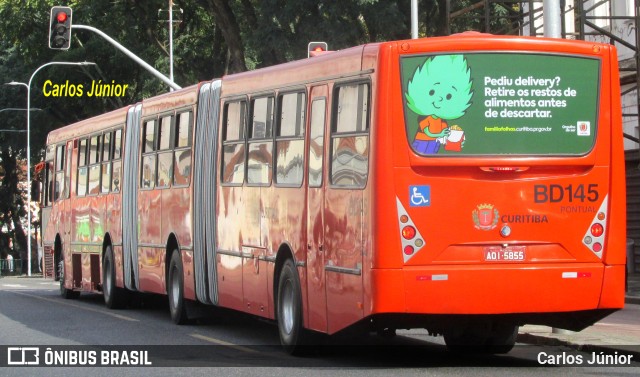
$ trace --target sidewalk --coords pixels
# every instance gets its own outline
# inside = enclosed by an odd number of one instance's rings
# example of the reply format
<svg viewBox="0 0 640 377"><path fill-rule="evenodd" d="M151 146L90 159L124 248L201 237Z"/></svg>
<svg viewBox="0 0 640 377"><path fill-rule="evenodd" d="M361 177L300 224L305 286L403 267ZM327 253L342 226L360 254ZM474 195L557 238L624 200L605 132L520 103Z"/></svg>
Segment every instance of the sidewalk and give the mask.
<svg viewBox="0 0 640 377"><path fill-rule="evenodd" d="M596 351L617 351L627 354L634 355L634 360L640 361L640 307L634 307L640 304L640 274L636 274L629 276L624 309L609 316L590 327L579 332L556 329L547 326L527 325L520 328L518 339L520 343L548 345L562 345L581 350Z"/></svg>

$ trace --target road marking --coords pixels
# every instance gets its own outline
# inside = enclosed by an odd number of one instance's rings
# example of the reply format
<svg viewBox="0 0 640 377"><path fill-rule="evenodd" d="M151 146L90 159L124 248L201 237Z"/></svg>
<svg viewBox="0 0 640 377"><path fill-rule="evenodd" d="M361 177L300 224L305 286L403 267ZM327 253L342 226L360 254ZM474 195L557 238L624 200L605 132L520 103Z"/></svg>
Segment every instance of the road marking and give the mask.
<svg viewBox="0 0 640 377"><path fill-rule="evenodd" d="M235 349L246 352L251 353L262 353L250 348L238 345L215 338L195 333L192 334L188 334L192 337L212 343L219 345L228 346Z"/></svg>
<svg viewBox="0 0 640 377"><path fill-rule="evenodd" d="M26 285L16 284L3 284L3 287L16 288L27 288L27 286Z"/></svg>
<svg viewBox="0 0 640 377"><path fill-rule="evenodd" d="M128 321L135 322L140 321L134 318L122 315L101 310L74 304L69 302L62 301L58 299L54 299L16 291L13 291L13 293L20 295L38 299L55 303L68 306L74 307L79 309L103 314L111 316L120 319Z"/></svg>

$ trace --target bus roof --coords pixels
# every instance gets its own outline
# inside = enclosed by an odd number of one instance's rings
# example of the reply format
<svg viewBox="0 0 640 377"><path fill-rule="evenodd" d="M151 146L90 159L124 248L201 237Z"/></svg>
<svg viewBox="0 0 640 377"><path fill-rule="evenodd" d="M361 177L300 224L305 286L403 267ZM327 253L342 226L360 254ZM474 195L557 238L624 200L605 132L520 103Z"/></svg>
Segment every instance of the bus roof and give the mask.
<svg viewBox="0 0 640 377"><path fill-rule="evenodd" d="M363 53L365 49L376 49L379 44L364 45L327 53L318 56L245 72L229 75L223 77L222 96L225 97L271 90L278 88L295 87L310 82L326 80L330 78L337 79L344 77L348 77L359 74L363 69Z"/></svg>
<svg viewBox="0 0 640 377"><path fill-rule="evenodd" d="M128 110L137 104L133 104L93 117L60 128L50 132L47 139L47 144L57 143L62 141L71 140L81 136L90 134L119 125L125 125ZM160 113L165 110L177 108L190 105L196 103L198 90L200 84L196 84L176 91L170 92L146 99L142 101L143 111L143 116Z"/></svg>
<svg viewBox="0 0 640 377"><path fill-rule="evenodd" d="M196 103L200 84L196 84L188 87L149 98L142 101L142 116L144 117L152 114L156 114L173 109L176 109Z"/></svg>
<svg viewBox="0 0 640 377"><path fill-rule="evenodd" d="M119 125L125 125L127 111L132 106L125 106L125 107L94 117L83 120L55 130L51 131L47 138L47 144L51 144L74 139L80 136L88 134Z"/></svg>

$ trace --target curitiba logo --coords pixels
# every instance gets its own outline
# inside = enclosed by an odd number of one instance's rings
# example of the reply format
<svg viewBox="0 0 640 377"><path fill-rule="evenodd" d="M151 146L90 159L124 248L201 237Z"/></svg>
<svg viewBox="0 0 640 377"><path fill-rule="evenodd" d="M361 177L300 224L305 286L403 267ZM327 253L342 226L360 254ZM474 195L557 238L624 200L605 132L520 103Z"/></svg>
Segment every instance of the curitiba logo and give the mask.
<svg viewBox="0 0 640 377"><path fill-rule="evenodd" d="M498 222L499 217L499 213L497 209L491 204L483 203L485 204L479 204L476 208L472 213L474 223L476 229L484 230L486 231L491 230L495 228Z"/></svg>

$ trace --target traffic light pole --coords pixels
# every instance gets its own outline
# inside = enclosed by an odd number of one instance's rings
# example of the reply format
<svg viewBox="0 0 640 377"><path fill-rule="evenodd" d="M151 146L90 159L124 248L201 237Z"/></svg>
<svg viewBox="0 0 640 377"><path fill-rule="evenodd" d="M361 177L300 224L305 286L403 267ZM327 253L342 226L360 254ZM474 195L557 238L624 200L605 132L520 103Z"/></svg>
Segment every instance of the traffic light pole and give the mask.
<svg viewBox="0 0 640 377"><path fill-rule="evenodd" d="M102 37L140 65L152 74L161 80L165 83L172 88L176 90L181 89L175 82L158 71L136 55L109 36L100 30L96 28L90 26L84 25L77 25L75 24L70 27L73 29L88 30L94 32Z"/></svg>

